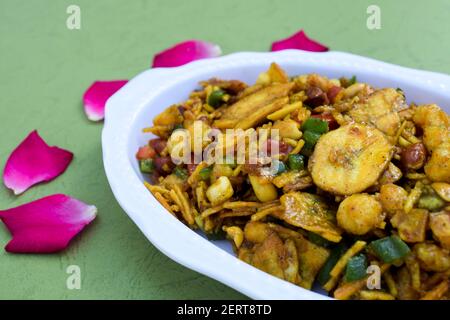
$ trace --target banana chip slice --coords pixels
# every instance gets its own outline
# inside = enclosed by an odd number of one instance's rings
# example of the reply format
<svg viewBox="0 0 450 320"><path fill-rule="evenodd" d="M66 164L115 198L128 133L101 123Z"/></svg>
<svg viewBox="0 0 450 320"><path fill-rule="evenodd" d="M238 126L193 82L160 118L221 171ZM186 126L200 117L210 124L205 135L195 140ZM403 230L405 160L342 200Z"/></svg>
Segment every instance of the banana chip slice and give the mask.
<svg viewBox="0 0 450 320"><path fill-rule="evenodd" d="M393 147L382 132L375 128L355 123L341 127L322 136L319 140L309 161L309 168L313 180L316 185L322 189L334 194L343 195L349 195L361 192L374 184L378 179L389 163L393 154Z"/></svg>
<svg viewBox="0 0 450 320"><path fill-rule="evenodd" d="M262 121L270 114L280 109L289 103L288 95L293 87L293 83L274 83L256 92L241 99L223 111L222 117L214 122L214 126L220 129L233 128L247 129L253 127Z"/></svg>
<svg viewBox="0 0 450 320"><path fill-rule="evenodd" d="M395 136L400 126L400 119L398 111L407 108L404 96L399 91L392 88L387 88L378 90L369 95L366 101L354 105L352 109L349 110L348 114L355 122L365 124L370 124L374 126L384 133L389 136Z"/></svg>

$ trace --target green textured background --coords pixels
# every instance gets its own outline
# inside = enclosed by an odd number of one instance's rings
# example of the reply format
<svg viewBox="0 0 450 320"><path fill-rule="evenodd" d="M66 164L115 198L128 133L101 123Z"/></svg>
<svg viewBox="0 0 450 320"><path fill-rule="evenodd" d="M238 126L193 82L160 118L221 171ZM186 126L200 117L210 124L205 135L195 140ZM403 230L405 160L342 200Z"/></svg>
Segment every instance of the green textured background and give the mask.
<svg viewBox="0 0 450 320"><path fill-rule="evenodd" d="M350 52L410 67L450 73L450 0L419 1L405 0L368 1L362 0L321 1L317 0L188 0L171 1L165 0L69 0L0 0L0 167L13 149L32 129L37 129L47 142L73 151L76 157L67 171L53 182L36 186L17 198L0 186L0 209L8 208L54 193L65 193L97 206L99 213L97 220L78 237L64 253L51 255L13 255L0 250L0 299L169 299L244 298L241 294L215 281L187 269L166 258L148 242L115 201L106 180L102 164L100 138L102 123L90 123L83 114L81 100L83 92L93 80L127 79L148 68L155 53L177 42L192 38L207 40L219 44L225 53L240 51L267 51L273 40L283 38L302 28L312 37L337 50ZM80 265L82 274L82 290L67 290L66 285L66 267L72 264ZM366 8L370 3L381 6L382 29L371 31L366 28ZM66 8L70 3L81 6L81 30L70 31L66 27ZM0 247L11 239L6 229L0 224Z"/></svg>

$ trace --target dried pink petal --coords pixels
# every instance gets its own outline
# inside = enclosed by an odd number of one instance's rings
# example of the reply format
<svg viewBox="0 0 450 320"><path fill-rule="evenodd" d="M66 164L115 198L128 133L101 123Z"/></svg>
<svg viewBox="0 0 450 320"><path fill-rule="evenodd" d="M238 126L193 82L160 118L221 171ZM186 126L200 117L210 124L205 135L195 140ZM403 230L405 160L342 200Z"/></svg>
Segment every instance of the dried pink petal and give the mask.
<svg viewBox="0 0 450 320"><path fill-rule="evenodd" d="M89 120L94 121L99 121L104 118L105 110L105 105L110 96L111 96L116 92L128 82L128 80L116 80L112 81L97 81L92 84L83 95L84 110Z"/></svg>
<svg viewBox="0 0 450 320"><path fill-rule="evenodd" d="M192 61L207 58L216 57L221 55L221 48L217 45L207 42L196 40L189 40L178 44L155 55L152 66L153 68L160 67L174 67L183 65Z"/></svg>
<svg viewBox="0 0 450 320"><path fill-rule="evenodd" d="M307 36L303 30L300 31L291 36L287 38L276 41L272 43L271 51L278 51L288 49L298 49L307 51L318 52L324 52L330 50L326 46L316 41L311 39Z"/></svg>
<svg viewBox="0 0 450 320"><path fill-rule="evenodd" d="M61 251L67 247L71 239L75 236L96 217L97 209L95 206L86 204L74 198L61 194L55 194L40 199L11 209L0 211L0 218L9 230L12 236L11 241L6 245L5 250L9 252L18 253L49 253Z"/></svg>
<svg viewBox="0 0 450 320"><path fill-rule="evenodd" d="M11 154L7 160L3 174L3 180L5 185L17 195L23 192L33 185L42 182L52 180L64 172L73 158L73 153L55 146L50 147L46 143L39 135L37 131L33 131L27 136Z"/></svg>

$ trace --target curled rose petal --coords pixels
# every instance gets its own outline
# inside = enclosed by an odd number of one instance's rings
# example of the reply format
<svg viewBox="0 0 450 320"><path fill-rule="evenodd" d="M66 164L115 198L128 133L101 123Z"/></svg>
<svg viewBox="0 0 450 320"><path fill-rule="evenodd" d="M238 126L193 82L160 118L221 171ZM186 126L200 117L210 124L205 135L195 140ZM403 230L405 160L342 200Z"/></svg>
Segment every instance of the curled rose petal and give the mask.
<svg viewBox="0 0 450 320"><path fill-rule="evenodd" d="M104 117L105 109L105 105L110 96L112 96L116 92L128 82L127 80L116 80L112 81L97 81L92 84L83 95L84 110L89 120L94 121L101 121Z"/></svg>
<svg viewBox="0 0 450 320"><path fill-rule="evenodd" d="M216 57L221 55L221 48L217 45L207 42L196 40L190 40L177 44L174 46L155 55L153 61L152 68L161 67L174 67L183 65L192 61L207 58Z"/></svg>
<svg viewBox="0 0 450 320"><path fill-rule="evenodd" d="M327 47L320 43L316 41L311 39L307 36L303 30L301 30L290 37L280 40L276 41L272 43L271 51L278 51L288 49L298 49L307 51L318 52L323 52L328 51L328 47Z"/></svg>
<svg viewBox="0 0 450 320"><path fill-rule="evenodd" d="M86 204L74 198L61 194L55 194L40 199L11 209L0 211L0 218L9 230L12 236L11 241L6 245L5 250L9 252L18 253L49 253L61 251L67 247L71 239L77 234L96 217L97 209L95 206Z"/></svg>
<svg viewBox="0 0 450 320"><path fill-rule="evenodd" d="M42 182L52 180L64 172L73 158L73 153L55 146L50 147L46 143L39 135L37 131L33 131L26 137L12 153L7 160L3 174L3 180L5 185L17 195L23 192L33 185Z"/></svg>

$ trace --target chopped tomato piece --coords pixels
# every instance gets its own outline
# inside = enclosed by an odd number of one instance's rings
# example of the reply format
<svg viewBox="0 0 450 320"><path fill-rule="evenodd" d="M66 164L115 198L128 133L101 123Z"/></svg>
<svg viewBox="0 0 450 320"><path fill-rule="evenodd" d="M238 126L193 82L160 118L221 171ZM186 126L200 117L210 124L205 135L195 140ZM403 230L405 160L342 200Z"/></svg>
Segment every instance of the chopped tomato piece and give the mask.
<svg viewBox="0 0 450 320"><path fill-rule="evenodd" d="M336 98L338 95L342 90L342 88L338 86L334 86L330 88L327 93L327 96L330 101L334 103Z"/></svg>
<svg viewBox="0 0 450 320"><path fill-rule="evenodd" d="M155 150L151 147L147 145L140 148L139 149L136 155L136 158L139 160L143 160L151 158L153 158L156 154Z"/></svg>

